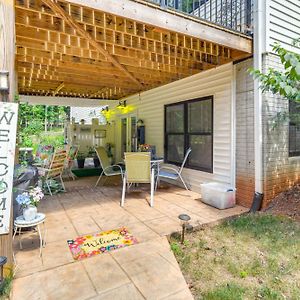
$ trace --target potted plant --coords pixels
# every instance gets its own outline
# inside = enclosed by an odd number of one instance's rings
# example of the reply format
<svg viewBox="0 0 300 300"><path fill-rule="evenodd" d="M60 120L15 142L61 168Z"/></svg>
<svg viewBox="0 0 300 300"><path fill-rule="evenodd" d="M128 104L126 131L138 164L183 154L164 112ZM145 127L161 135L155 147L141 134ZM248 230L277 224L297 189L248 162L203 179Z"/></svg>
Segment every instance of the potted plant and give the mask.
<svg viewBox="0 0 300 300"><path fill-rule="evenodd" d="M95 168L99 168L100 166L100 162L96 152L94 148L93 147L89 147L89 151L88 153L89 157L92 157L93 158L94 166Z"/></svg>
<svg viewBox="0 0 300 300"><path fill-rule="evenodd" d="M40 187L36 187L34 188L30 188L29 191L26 191L16 197L16 200L23 209L23 217L25 221L31 221L35 219L37 214L37 207L40 201L44 196L44 195Z"/></svg>
<svg viewBox="0 0 300 300"><path fill-rule="evenodd" d="M84 168L85 158L85 154L83 152L79 151L78 150L77 159L78 168Z"/></svg>

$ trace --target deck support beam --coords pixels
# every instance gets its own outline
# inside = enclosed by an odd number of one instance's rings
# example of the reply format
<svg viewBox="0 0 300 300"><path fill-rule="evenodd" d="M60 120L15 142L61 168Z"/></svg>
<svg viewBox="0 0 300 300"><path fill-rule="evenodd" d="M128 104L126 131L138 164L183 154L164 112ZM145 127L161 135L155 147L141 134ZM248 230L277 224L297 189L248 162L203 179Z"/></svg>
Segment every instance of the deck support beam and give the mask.
<svg viewBox="0 0 300 300"><path fill-rule="evenodd" d="M8 95L0 94L0 101L10 102L14 101L16 85L15 77L15 17L14 0L7 0L3 1L0 1L0 71L9 71L9 91ZM6 256L8 260L6 265L4 266L5 270L11 270L13 266L12 234L13 229L12 218L12 208L11 211L11 218L10 231L8 234L4 234L0 235L0 252L1 256ZM13 201L11 201L11 209L12 207ZM0 213L2 216L2 207ZM10 168L14 168L11 165Z"/></svg>
<svg viewBox="0 0 300 300"><path fill-rule="evenodd" d="M241 33L240 34L210 23L209 22L200 20L191 16L184 15L143 1L121 0L70 0L68 2L95 9L108 13L117 15L164 29L198 38L221 45L252 54L252 39Z"/></svg>
<svg viewBox="0 0 300 300"><path fill-rule="evenodd" d="M116 67L126 74L138 87L142 89L143 85L122 65L106 50L92 37L83 29L79 26L79 25L71 16L67 14L57 2L50 0L41 0L58 15L63 18L64 21L73 28L75 29L78 34L84 38L100 53L109 61Z"/></svg>

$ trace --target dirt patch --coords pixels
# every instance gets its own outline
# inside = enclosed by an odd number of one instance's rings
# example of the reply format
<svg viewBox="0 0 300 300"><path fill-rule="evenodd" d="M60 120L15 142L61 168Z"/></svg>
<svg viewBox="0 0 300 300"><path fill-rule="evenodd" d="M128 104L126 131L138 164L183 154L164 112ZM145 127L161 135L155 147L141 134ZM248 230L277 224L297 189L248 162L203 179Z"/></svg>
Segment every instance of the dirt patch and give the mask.
<svg viewBox="0 0 300 300"><path fill-rule="evenodd" d="M270 212L273 214L280 215L284 215L289 217L300 222L300 185L297 185L287 191L281 193L273 199L271 203L269 205L264 211Z"/></svg>

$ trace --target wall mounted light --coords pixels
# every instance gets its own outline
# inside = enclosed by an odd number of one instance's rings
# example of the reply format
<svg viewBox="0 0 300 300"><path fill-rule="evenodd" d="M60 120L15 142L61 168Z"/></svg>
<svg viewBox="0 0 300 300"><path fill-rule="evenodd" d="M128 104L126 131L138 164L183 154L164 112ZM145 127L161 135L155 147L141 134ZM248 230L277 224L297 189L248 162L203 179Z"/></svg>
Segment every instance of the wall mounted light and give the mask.
<svg viewBox="0 0 300 300"><path fill-rule="evenodd" d="M117 108L121 110L125 108L126 108L127 104L126 100L122 101L124 102L120 101L119 100L119 105L118 103Z"/></svg>
<svg viewBox="0 0 300 300"><path fill-rule="evenodd" d="M0 90L1 92L5 92L8 93L9 91L9 72L7 71L0 71Z"/></svg>

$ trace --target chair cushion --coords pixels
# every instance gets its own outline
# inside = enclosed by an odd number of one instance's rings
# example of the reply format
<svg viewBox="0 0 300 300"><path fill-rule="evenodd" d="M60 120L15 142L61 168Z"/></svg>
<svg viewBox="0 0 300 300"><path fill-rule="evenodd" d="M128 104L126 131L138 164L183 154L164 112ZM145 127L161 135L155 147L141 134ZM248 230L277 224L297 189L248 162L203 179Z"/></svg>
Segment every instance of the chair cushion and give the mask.
<svg viewBox="0 0 300 300"><path fill-rule="evenodd" d="M174 173L169 172L161 170L160 169L159 176L160 177L161 177L173 179L177 179L178 177L178 175Z"/></svg>

